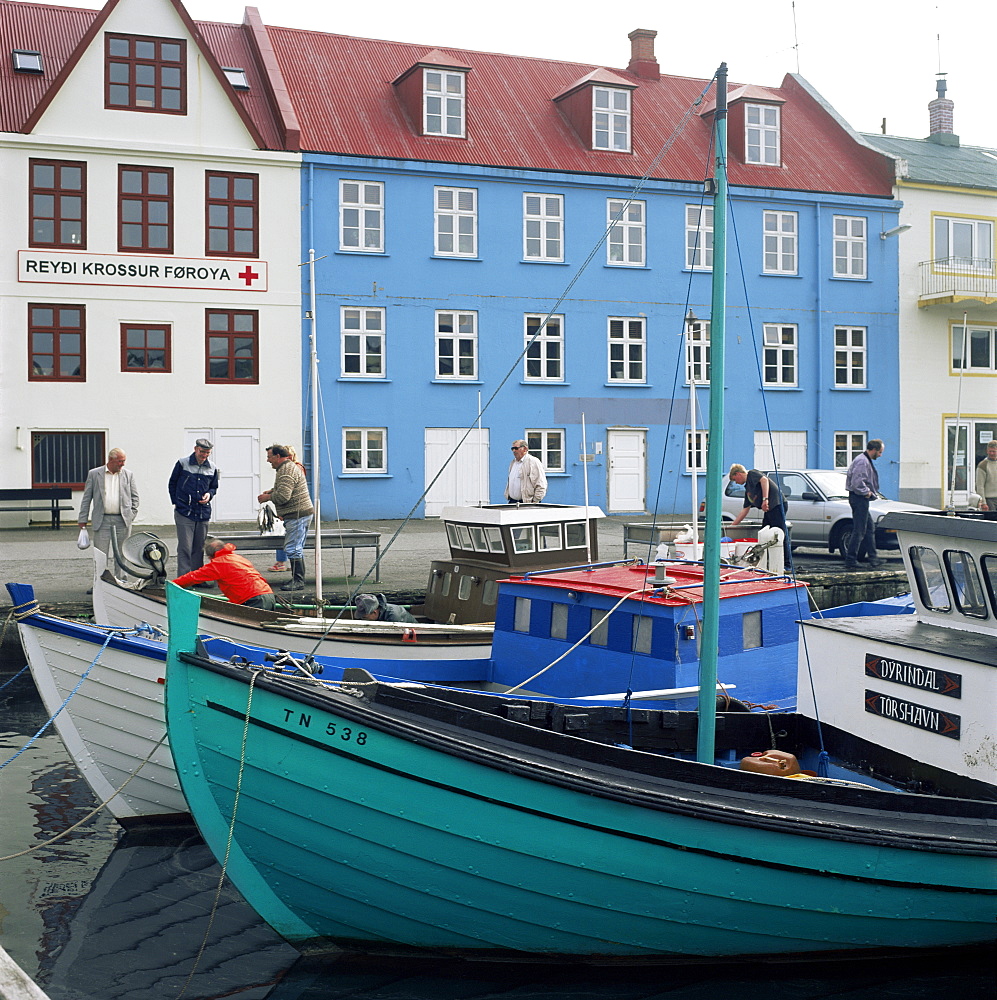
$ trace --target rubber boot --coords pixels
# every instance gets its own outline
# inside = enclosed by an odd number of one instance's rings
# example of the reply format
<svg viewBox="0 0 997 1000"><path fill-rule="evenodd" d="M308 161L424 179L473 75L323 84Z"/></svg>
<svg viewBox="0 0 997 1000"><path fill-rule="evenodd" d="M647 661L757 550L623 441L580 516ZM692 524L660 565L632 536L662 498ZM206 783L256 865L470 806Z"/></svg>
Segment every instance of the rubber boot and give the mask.
<svg viewBox="0 0 997 1000"><path fill-rule="evenodd" d="M303 558L290 558L290 563L292 579L280 587L281 591L300 591L305 589L305 562Z"/></svg>

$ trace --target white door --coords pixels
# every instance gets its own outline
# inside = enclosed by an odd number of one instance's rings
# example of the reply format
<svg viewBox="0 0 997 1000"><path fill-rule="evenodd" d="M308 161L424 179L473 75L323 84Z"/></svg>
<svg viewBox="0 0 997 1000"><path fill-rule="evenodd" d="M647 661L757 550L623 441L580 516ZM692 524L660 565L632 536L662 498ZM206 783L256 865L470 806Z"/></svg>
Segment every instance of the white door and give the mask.
<svg viewBox="0 0 997 1000"><path fill-rule="evenodd" d="M466 431L460 428L425 428L425 484L429 487L425 502L425 517L437 517L446 506L468 506L489 503L489 477L488 473L489 433L487 428L473 429L453 455ZM442 468L443 472L434 483L432 482Z"/></svg>
<svg viewBox="0 0 997 1000"><path fill-rule="evenodd" d="M799 469L807 469L807 431L754 431L754 451L753 468L764 470L776 468Z"/></svg>
<svg viewBox="0 0 997 1000"><path fill-rule="evenodd" d="M205 437L214 444L211 459L220 471L219 489L212 507L212 520L217 521L256 521L258 505L257 497L262 490L260 478L260 433L258 428L198 428L185 430L186 454L191 454L196 438Z"/></svg>
<svg viewBox="0 0 997 1000"><path fill-rule="evenodd" d="M608 430L608 512L644 512L645 506L646 430Z"/></svg>

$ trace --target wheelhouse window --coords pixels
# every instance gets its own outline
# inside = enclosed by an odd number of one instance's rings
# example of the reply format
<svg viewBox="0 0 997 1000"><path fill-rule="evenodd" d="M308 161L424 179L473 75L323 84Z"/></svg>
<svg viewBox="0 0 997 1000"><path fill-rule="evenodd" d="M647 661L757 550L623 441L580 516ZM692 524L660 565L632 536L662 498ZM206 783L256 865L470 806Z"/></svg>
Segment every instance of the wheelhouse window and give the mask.
<svg viewBox="0 0 997 1000"><path fill-rule="evenodd" d="M797 271L798 241L797 212L765 211L763 215L763 272L767 274L795 275Z"/></svg>
<svg viewBox="0 0 997 1000"><path fill-rule="evenodd" d="M713 240L713 210L712 206L686 205L686 268L697 270L712 270Z"/></svg>
<svg viewBox="0 0 997 1000"><path fill-rule="evenodd" d="M365 308L341 307L341 375L345 377L358 376L372 378L383 378L385 373L385 310L381 308Z"/></svg>
<svg viewBox="0 0 997 1000"><path fill-rule="evenodd" d="M757 105L747 104L745 108L745 161L752 164L779 165L781 161L780 143L780 107L772 105Z"/></svg>
<svg viewBox="0 0 997 1000"><path fill-rule="evenodd" d="M944 553L944 559L952 589L956 606L961 613L969 617L984 619L989 617L985 597L976 564L971 553L957 550L949 550Z"/></svg>
<svg viewBox="0 0 997 1000"><path fill-rule="evenodd" d="M528 452L540 461L547 472L557 473L565 471L564 452L564 431L560 429L536 429L526 431L524 438L527 442Z"/></svg>
<svg viewBox="0 0 997 1000"><path fill-rule="evenodd" d="M28 379L32 381L64 381L81 382L86 381L86 313L84 305L28 304L28 350L29 366Z"/></svg>
<svg viewBox="0 0 997 1000"><path fill-rule="evenodd" d="M797 329L796 325L763 324L763 385L771 387L789 387L797 385Z"/></svg>
<svg viewBox="0 0 997 1000"><path fill-rule="evenodd" d="M179 39L168 39L151 37L107 34L105 38L105 107L111 109L176 114L186 114L186 41Z"/></svg>
<svg viewBox="0 0 997 1000"><path fill-rule="evenodd" d="M121 351L121 371L126 372L171 372L171 329L169 325L159 324L139 324L123 323L120 327Z"/></svg>
<svg viewBox="0 0 997 1000"><path fill-rule="evenodd" d="M65 161L30 159L29 164L29 245L33 247L50 247L82 250L86 248L86 163L81 161Z"/></svg>
<svg viewBox="0 0 997 1000"><path fill-rule="evenodd" d="M436 312L436 378L441 379L477 379L477 312Z"/></svg>
<svg viewBox="0 0 997 1000"><path fill-rule="evenodd" d="M349 474L386 473L386 428L377 428L343 427L343 472Z"/></svg>
<svg viewBox="0 0 997 1000"><path fill-rule="evenodd" d="M836 388L866 388L867 330L863 327L834 327L834 374Z"/></svg>
<svg viewBox="0 0 997 1000"><path fill-rule="evenodd" d="M559 262L564 260L563 242L564 226L563 195L526 193L523 197L524 209L523 225L524 229L524 258L528 260Z"/></svg>
<svg viewBox="0 0 997 1000"><path fill-rule="evenodd" d="M593 149L629 152L631 147L631 92L627 89L620 88L592 87L593 102L592 143Z"/></svg>
<svg viewBox="0 0 997 1000"><path fill-rule="evenodd" d="M562 316L552 316L526 315L525 320L525 335L526 347L524 381L539 381L560 382L564 379L563 356L564 340L563 342Z"/></svg>
<svg viewBox="0 0 997 1000"><path fill-rule="evenodd" d="M256 384L259 380L258 312L254 310L206 310L206 383L235 383Z"/></svg>
<svg viewBox="0 0 997 1000"><path fill-rule="evenodd" d="M465 73L426 68L423 72L423 132L427 135L438 135L462 138L465 134Z"/></svg>
<svg viewBox="0 0 997 1000"><path fill-rule="evenodd" d="M928 609L947 612L951 610L951 600L946 586L944 574L937 553L931 548L924 546L910 546L909 554L916 584L921 601Z"/></svg>
<svg viewBox="0 0 997 1000"><path fill-rule="evenodd" d="M207 255L258 257L258 175L208 172L206 176L206 242L205 249Z"/></svg>
<svg viewBox="0 0 997 1000"><path fill-rule="evenodd" d="M704 320L687 321L686 328L686 367L685 380L686 384L708 385L710 380L710 321Z"/></svg>
<svg viewBox="0 0 997 1000"><path fill-rule="evenodd" d="M118 250L123 252L173 253L173 169L121 165L119 169L119 227Z"/></svg>
<svg viewBox="0 0 997 1000"><path fill-rule="evenodd" d="M630 201L615 199L607 199L607 224L609 228L609 236L607 242L607 264L613 266L644 266L646 259L646 228L645 215L646 203L642 201Z"/></svg>
<svg viewBox="0 0 997 1000"><path fill-rule="evenodd" d="M384 252L384 184L379 182L340 180L340 249L348 251Z"/></svg>
<svg viewBox="0 0 997 1000"><path fill-rule="evenodd" d="M439 187L434 189L435 209L435 253L439 255L473 257L477 255L477 193L475 189Z"/></svg>
<svg viewBox="0 0 997 1000"><path fill-rule="evenodd" d="M646 342L646 334L645 319L641 317L610 317L608 321L608 381L635 384L645 382Z"/></svg>
<svg viewBox="0 0 997 1000"><path fill-rule="evenodd" d="M997 327L972 324L967 327L960 324L952 326L951 342L952 370L957 372L963 370L973 373L990 374L997 373Z"/></svg>
<svg viewBox="0 0 997 1000"><path fill-rule="evenodd" d="M31 488L59 487L80 490L84 488L88 471L106 462L107 452L104 432L66 431L34 431L31 435Z"/></svg>
<svg viewBox="0 0 997 1000"><path fill-rule="evenodd" d="M835 216L833 220L833 238L834 272L835 277L857 278L861 279L867 277L867 223L865 217Z"/></svg>

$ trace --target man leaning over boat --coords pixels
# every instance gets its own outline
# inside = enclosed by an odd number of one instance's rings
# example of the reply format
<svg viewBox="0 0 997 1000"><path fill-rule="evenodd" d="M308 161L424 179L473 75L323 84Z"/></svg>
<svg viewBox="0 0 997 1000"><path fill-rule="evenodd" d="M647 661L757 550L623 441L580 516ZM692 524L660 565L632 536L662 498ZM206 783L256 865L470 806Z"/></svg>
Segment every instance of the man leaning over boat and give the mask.
<svg viewBox="0 0 997 1000"><path fill-rule="evenodd" d="M203 549L208 561L200 567L176 578L173 582L182 587L189 587L199 584L217 582L222 592L230 603L269 610L273 610L277 601L269 585L249 560L235 553L236 546L232 543L227 543L210 535L204 543Z"/></svg>

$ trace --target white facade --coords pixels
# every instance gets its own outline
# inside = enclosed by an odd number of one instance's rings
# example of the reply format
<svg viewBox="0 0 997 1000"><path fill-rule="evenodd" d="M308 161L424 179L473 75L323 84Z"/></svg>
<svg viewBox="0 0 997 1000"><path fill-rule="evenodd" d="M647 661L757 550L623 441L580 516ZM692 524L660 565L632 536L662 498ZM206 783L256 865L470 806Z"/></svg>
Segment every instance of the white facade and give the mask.
<svg viewBox="0 0 997 1000"><path fill-rule="evenodd" d="M167 483L176 458L189 454L195 437L210 435L221 476L214 520L240 520L255 517L256 495L273 481L263 452L273 440L301 449L301 302L299 202L300 158L297 154L262 150L174 4L166 0L121 0L111 12L28 134L0 133L0 167L5 197L5 222L0 234L0 486L38 486L41 440L58 440L73 448L101 439L76 437L77 431L103 435L103 449L123 448L142 494L138 524L172 523ZM105 108L105 37L115 34L185 41L186 113L178 114ZM31 246L31 161L86 164L85 248ZM123 252L120 247L122 166L148 168L171 175L172 249L164 252ZM206 252L208 172L256 177L255 254L228 258ZM80 371L47 369L43 354L49 342L37 324L60 306L83 307L84 341ZM125 338L149 329L166 338L169 354L153 368L126 361ZM208 326L239 313L227 331L233 377L218 376L217 360L208 372ZM26 524L25 514L4 514L0 526Z"/></svg>

